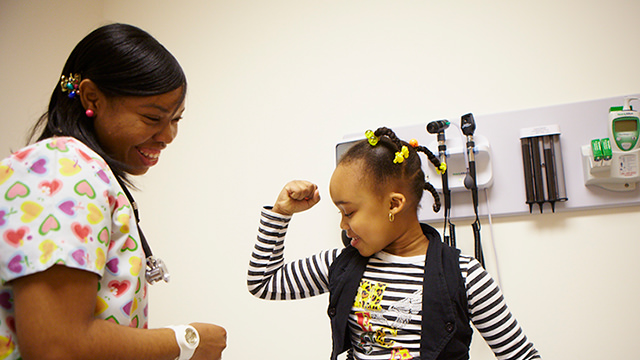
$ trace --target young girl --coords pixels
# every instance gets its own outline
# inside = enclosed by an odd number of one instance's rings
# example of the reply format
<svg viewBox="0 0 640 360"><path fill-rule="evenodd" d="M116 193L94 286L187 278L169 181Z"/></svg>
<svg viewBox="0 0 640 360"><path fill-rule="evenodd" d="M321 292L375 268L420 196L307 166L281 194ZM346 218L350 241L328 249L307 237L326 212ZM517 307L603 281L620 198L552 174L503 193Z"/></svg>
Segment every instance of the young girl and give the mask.
<svg viewBox="0 0 640 360"><path fill-rule="evenodd" d="M331 358L335 360L340 353L349 351L349 359L468 359L472 332L470 321L478 329L498 359L539 359L539 354L509 311L498 287L478 261L443 243L436 229L419 222L417 212L424 189L429 190L435 199L434 210L439 211L439 196L425 179L418 152L424 152L438 169L444 168L427 148L401 141L386 127L368 133L367 138L353 145L341 158L330 180L330 196L341 213L340 226L350 241L346 248L327 250L303 260L284 264L284 238L292 214L312 208L320 199L317 186L307 181L292 181L284 187L272 208L266 206L262 211L258 235L248 272L248 289L256 297L271 300L301 299L330 291L328 312L331 322L333 346Z"/></svg>

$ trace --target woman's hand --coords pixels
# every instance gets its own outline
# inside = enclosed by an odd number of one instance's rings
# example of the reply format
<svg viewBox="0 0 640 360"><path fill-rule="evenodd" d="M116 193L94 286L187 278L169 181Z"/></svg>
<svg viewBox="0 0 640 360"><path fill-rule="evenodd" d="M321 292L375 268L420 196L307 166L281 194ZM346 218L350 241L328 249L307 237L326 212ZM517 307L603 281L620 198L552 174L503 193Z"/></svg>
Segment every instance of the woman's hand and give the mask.
<svg viewBox="0 0 640 360"><path fill-rule="evenodd" d="M286 184L280 193L271 211L273 211L282 215L290 216L296 213L304 211L309 209L315 205L320 201L318 186L308 181L300 180L295 180Z"/></svg>
<svg viewBox="0 0 640 360"><path fill-rule="evenodd" d="M226 342L227 334L225 329L217 325L205 323L192 323L190 325L197 329L200 338L200 342L193 355L192 360L206 359L207 360L218 360L222 358L222 352L227 346Z"/></svg>
<svg viewBox="0 0 640 360"><path fill-rule="evenodd" d="M130 360L139 359L162 360L175 359L179 353L174 331L166 328L152 329L138 329L95 318L94 314L96 307L96 291L98 287L98 275L87 271L71 268L61 265L55 265L45 271L22 277L11 282L14 292L15 322L19 346L22 358L26 360L35 359L41 360L56 359L89 359L102 360L113 359ZM221 327L213 324L196 323L192 324L198 331L201 339L192 359L220 359L222 351L226 346L226 331Z"/></svg>

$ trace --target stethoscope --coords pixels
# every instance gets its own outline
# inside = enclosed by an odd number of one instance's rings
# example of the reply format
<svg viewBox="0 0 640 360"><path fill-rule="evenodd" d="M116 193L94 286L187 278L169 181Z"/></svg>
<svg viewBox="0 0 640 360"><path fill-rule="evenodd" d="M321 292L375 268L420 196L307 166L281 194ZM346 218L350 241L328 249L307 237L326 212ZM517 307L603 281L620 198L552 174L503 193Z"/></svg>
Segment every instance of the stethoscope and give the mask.
<svg viewBox="0 0 640 360"><path fill-rule="evenodd" d="M167 267L162 259L154 257L150 247L139 225L139 217L138 206L125 184L118 177L117 180L125 193L133 209L139 234L146 260L146 271L145 276L148 283L152 285L156 282L162 280L169 283L170 275Z"/></svg>

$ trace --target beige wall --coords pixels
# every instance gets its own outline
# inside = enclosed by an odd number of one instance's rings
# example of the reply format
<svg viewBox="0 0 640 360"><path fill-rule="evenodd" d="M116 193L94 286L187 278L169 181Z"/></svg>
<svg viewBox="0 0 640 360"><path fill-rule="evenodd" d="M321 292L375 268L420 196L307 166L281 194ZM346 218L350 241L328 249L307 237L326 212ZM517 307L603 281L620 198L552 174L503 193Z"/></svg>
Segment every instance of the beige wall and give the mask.
<svg viewBox="0 0 640 360"><path fill-rule="evenodd" d="M0 80L3 85L0 103L0 156L4 157L24 145L26 132L47 108L49 98L60 77L60 72L71 50L91 29L104 21L102 1L52 1L40 0L30 1L0 0Z"/></svg>
<svg viewBox="0 0 640 360"><path fill-rule="evenodd" d="M636 1L477 1L342 0L338 1L281 0L87 1L36 1L0 0L0 80L4 87L0 99L0 156L23 145L24 133L45 108L62 66L73 45L94 27L109 21L129 22L147 29L169 48L182 63L190 82L187 108L179 136L156 168L139 180L142 223L155 253L167 262L172 274L172 283L154 285L151 291L151 327L195 321L217 322L229 330L229 346L224 359L327 359L330 349L329 325L325 314L327 295L303 301L277 303L251 298L245 287L246 267L252 247L261 205L272 203L284 182L298 177L318 182L323 200L314 210L296 216L289 233L288 255L291 259L339 244L338 215L326 190L334 162L334 144L344 135L379 126L411 125L470 112L485 114L639 93L638 45L640 3ZM628 208L523 216L482 220L489 271L500 278L509 306L546 359L575 359L632 358L636 352L635 341L640 335L640 295L636 256L640 252L639 205ZM460 223L458 236L463 250L471 255L471 233L466 223ZM480 337L474 338L473 359L493 358Z"/></svg>

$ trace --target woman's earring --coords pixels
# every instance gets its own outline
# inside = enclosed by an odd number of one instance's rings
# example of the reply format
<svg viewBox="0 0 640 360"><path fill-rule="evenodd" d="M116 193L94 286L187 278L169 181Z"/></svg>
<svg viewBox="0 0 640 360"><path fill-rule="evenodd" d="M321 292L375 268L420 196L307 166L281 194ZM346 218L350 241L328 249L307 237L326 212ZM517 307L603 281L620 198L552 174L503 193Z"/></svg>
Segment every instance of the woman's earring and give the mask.
<svg viewBox="0 0 640 360"><path fill-rule="evenodd" d="M392 222L394 221L395 217L393 213L391 212L389 212L389 221Z"/></svg>
<svg viewBox="0 0 640 360"><path fill-rule="evenodd" d="M87 117L91 118L95 115L93 110L89 109L87 109L85 113Z"/></svg>

